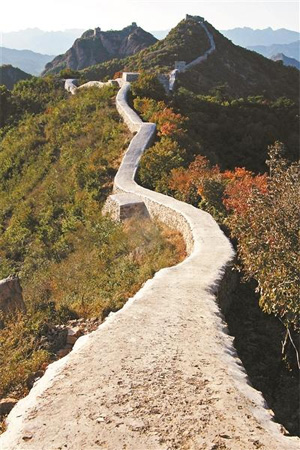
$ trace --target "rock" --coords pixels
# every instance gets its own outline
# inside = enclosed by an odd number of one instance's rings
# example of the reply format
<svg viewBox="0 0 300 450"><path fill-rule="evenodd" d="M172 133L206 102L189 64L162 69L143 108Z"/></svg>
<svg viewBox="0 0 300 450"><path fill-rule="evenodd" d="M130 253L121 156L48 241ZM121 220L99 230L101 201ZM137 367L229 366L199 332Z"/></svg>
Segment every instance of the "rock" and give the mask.
<svg viewBox="0 0 300 450"><path fill-rule="evenodd" d="M73 328L68 328L67 331L67 341L66 339L67 344L69 344L74 345L78 338L83 335L83 332L81 328L79 327L75 327Z"/></svg>
<svg viewBox="0 0 300 450"><path fill-rule="evenodd" d="M57 353L58 358L61 358L65 356L69 353L71 349L67 348L62 348L64 349L59 350Z"/></svg>
<svg viewBox="0 0 300 450"><path fill-rule="evenodd" d="M149 33L140 28L135 25L131 25L119 31L104 31L98 30L96 35L92 29L85 32L80 38L76 40L72 46L65 54L56 56L53 60L46 65L43 74L53 74L64 68L69 68L75 70L80 70L90 66L116 58L123 58L137 53L155 43L157 39Z"/></svg>
<svg viewBox="0 0 300 450"><path fill-rule="evenodd" d="M17 399L11 398L6 398L1 400L0 401L0 416L7 415L12 409L15 406L18 401Z"/></svg>
<svg viewBox="0 0 300 450"><path fill-rule="evenodd" d="M64 347L67 341L68 330L66 329L62 329L57 331L59 332L55 338L55 345L56 349L58 349Z"/></svg>
<svg viewBox="0 0 300 450"><path fill-rule="evenodd" d="M31 440L33 438L33 434L30 432L25 432L22 437L23 440L26 441Z"/></svg>
<svg viewBox="0 0 300 450"><path fill-rule="evenodd" d="M32 373L27 377L26 384L29 390L30 389L31 389L36 381L44 375L44 371L42 370L38 370L37 372L33 373Z"/></svg>
<svg viewBox="0 0 300 450"><path fill-rule="evenodd" d="M23 298L21 285L18 277L11 277L13 276L7 278L0 281L0 309L4 314L8 314L17 311L21 311L25 312L26 310L25 304Z"/></svg>

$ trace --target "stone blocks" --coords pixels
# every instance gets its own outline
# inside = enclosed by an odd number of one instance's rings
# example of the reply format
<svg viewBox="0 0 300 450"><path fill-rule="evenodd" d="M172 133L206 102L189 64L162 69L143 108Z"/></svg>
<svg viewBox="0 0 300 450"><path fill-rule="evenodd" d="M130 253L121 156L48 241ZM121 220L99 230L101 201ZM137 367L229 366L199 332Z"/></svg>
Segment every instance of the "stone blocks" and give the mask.
<svg viewBox="0 0 300 450"><path fill-rule="evenodd" d="M131 82L136 81L139 77L139 73L135 72L123 72L122 77L123 81L127 82Z"/></svg>
<svg viewBox="0 0 300 450"><path fill-rule="evenodd" d="M113 220L122 221L130 218L134 216L143 217L149 217L147 209L142 199L138 196L134 194L129 194L126 193L122 194L116 194L109 196L104 206L103 210L103 214L110 214Z"/></svg>

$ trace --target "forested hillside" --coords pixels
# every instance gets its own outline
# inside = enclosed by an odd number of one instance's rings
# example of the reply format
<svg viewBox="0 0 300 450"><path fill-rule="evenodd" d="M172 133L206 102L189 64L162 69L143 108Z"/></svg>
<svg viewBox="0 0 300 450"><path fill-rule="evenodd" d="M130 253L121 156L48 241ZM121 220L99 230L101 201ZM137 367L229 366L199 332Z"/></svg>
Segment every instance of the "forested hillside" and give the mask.
<svg viewBox="0 0 300 450"><path fill-rule="evenodd" d="M5 64L0 66L0 86L5 85L8 89L12 89L17 82L21 80L25 80L31 78L31 75L25 72L20 69L9 64ZM2 105L0 105L1 110L2 109Z"/></svg>
<svg viewBox="0 0 300 450"><path fill-rule="evenodd" d="M256 53L235 45L214 28L211 24L206 23L207 28L212 34L216 45L216 49L205 62L192 68L179 76L179 85L188 89L197 94L213 94L216 89L221 89L224 94L234 98L262 95L272 99L285 96L295 101L298 97L299 91L299 72L292 68L282 67ZM114 60L87 68L83 72L85 77L90 80L102 79L106 76L112 77L115 72L125 70L135 71L140 70L160 72L164 73L173 69L176 60L182 60L189 62L205 52L209 47L209 42L205 32L196 21L189 19L182 21L161 41L137 54L122 60Z"/></svg>

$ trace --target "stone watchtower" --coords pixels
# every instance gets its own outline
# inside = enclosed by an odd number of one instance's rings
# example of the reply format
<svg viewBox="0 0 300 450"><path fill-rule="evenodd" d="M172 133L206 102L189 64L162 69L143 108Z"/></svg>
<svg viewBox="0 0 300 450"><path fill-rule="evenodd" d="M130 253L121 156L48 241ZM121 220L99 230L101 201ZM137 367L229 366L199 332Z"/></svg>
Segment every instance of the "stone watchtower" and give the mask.
<svg viewBox="0 0 300 450"><path fill-rule="evenodd" d="M98 27L94 29L94 37L99 37L101 32L101 28L99 27Z"/></svg>
<svg viewBox="0 0 300 450"><path fill-rule="evenodd" d="M191 19L197 22L202 23L206 20L203 17L199 16L186 14L186 20Z"/></svg>

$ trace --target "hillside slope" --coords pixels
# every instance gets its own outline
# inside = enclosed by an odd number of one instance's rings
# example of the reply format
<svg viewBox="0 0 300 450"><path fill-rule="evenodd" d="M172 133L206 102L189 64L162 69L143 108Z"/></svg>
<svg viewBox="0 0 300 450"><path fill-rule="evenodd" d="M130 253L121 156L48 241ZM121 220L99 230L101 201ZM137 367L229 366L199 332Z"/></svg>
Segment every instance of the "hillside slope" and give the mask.
<svg viewBox="0 0 300 450"><path fill-rule="evenodd" d="M113 178L129 136L114 107L115 88L91 89L82 90L75 96L62 96L61 85L56 86L50 78L33 79L28 82L22 82L11 93L23 112L31 97L39 100L40 108L33 107L17 122L11 122L0 143L0 280L12 274L18 274L21 280L27 313L12 316L1 315L0 338L0 399L9 396L18 399L28 392L32 384L27 379L56 358L56 353L64 347L66 336L62 339L60 326L75 318L94 318L99 324L110 311L119 309L130 296L150 277L162 267L174 264L185 254L184 245L176 234L156 223L150 223L146 218L141 225L129 221L124 227L101 215L103 203L112 187ZM19 91L27 91L26 98L18 96ZM0 409L0 434L2 413Z"/></svg>
<svg viewBox="0 0 300 450"><path fill-rule="evenodd" d="M6 65L8 64L18 68L32 75L40 75L44 68L46 64L55 57L51 55L46 55L34 52L29 50L18 50L2 47L0 47L1 63Z"/></svg>
<svg viewBox="0 0 300 450"><path fill-rule="evenodd" d="M31 75L27 73L26 73L20 69L12 66L13 65L2 65L4 66L0 66L0 85L5 85L8 89L12 89L16 83L22 80L30 79Z"/></svg>
<svg viewBox="0 0 300 450"><path fill-rule="evenodd" d="M120 31L109 31L103 32L98 28L86 31L81 37L75 41L73 45L65 54L57 56L53 61L47 64L45 69L44 74L57 73L62 69L67 68L78 70L83 69L92 65L116 58L123 58L134 54L155 43L157 39L134 23Z"/></svg>
<svg viewBox="0 0 300 450"><path fill-rule="evenodd" d="M222 85L226 93L234 97L249 95L260 95L267 92L270 97L276 98L286 96L295 100L298 99L299 87L299 74L295 69L282 67L267 59L253 52L235 45L226 38L211 25L206 22L207 27L214 37L216 50L206 61L183 74L179 78L181 85L197 93L206 94ZM114 60L88 68L83 73L89 79L100 79L107 75L112 76L115 72L123 69L132 70L155 70L159 72L165 72L173 69L176 60L182 60L189 62L201 55L209 48L209 42L206 34L199 24L191 19L180 21L175 28L171 30L167 37L154 45L131 57L121 60Z"/></svg>

